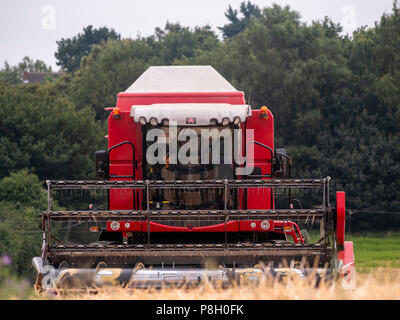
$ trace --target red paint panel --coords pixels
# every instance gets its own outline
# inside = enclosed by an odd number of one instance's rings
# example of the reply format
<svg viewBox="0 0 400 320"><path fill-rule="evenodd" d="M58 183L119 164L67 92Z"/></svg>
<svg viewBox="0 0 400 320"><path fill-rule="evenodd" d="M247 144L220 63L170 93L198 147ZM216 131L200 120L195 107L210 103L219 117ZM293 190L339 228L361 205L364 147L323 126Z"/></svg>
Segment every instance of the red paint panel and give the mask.
<svg viewBox="0 0 400 320"><path fill-rule="evenodd" d="M268 110L268 117L264 118L260 117L260 113L259 110L252 110L252 117L247 120L246 125L246 130L254 130L254 140L268 146L274 151L274 119L270 110ZM272 189L266 189L248 189L247 196L247 209L272 209L273 205L271 201L271 195ZM248 156L247 165L261 168L262 175L271 174L271 160L272 160L270 151L261 146L254 144L254 157ZM250 141L246 141L247 146Z"/></svg>
<svg viewBox="0 0 400 320"><path fill-rule="evenodd" d="M280 221L268 220L270 224L269 228L265 230L261 228L262 220L250 220L248 221L230 221L226 223L226 232L250 232L254 231L259 232L272 232L285 233L288 235L292 236L294 243L305 243L297 224L291 221ZM225 223L202 227L194 227L189 225L186 227L178 227L166 225L150 221L150 232L221 232L219 233L225 232ZM121 227L115 230L111 229L111 220L106 223L106 231L113 232L118 231L126 232L130 231L135 232L147 232L147 221L119 221ZM284 227L288 227L288 231L285 231ZM281 228L278 230L275 228Z"/></svg>
<svg viewBox="0 0 400 320"><path fill-rule="evenodd" d="M204 93L119 93L116 106L121 110L121 114L120 118L114 118L111 111L108 121L108 148L118 144L124 141L132 142L135 146L136 152L135 151L137 167L135 174L137 180L142 179L142 137L140 123L135 123L130 115L132 105L148 105L156 103L220 103L241 104L245 103L243 92L216 92ZM110 174L115 175L131 175L133 170L132 165L132 154L130 146L125 145L113 150L110 155ZM109 205L111 210L126 210L134 208L133 194L132 190L124 189L120 190L110 190L110 201ZM124 178L114 178L113 180L131 180Z"/></svg>
<svg viewBox="0 0 400 320"><path fill-rule="evenodd" d="M246 120L246 130L253 129L254 131L254 140L268 146L274 151L274 119L273 115L269 109L268 112L268 118L261 118L259 110L252 110L252 116ZM263 174L270 173L271 167L270 169L271 155L267 149L260 146L254 145L254 158L249 158L250 163L259 164L263 164ZM266 159L268 164L267 166L265 163ZM247 143L250 141L246 141L246 145Z"/></svg>
<svg viewBox="0 0 400 320"><path fill-rule="evenodd" d="M354 265L354 257L353 242L351 241L345 241L344 244L344 253L343 262L345 266L350 265Z"/></svg>
<svg viewBox="0 0 400 320"><path fill-rule="evenodd" d="M336 203L337 223L336 230L337 244L340 251L343 248L345 236L345 192L339 190L336 194Z"/></svg>
<svg viewBox="0 0 400 320"><path fill-rule="evenodd" d="M176 227L162 224L154 222L150 222L150 232L225 232L225 224L223 223L218 224L209 226L201 227L193 227L189 225L186 227ZM274 231L274 221L270 221L270 226L268 230L263 230L260 225L262 221L256 220L252 221L230 221L226 223L227 232L252 231ZM136 231L147 232L147 221L120 221L120 228L116 230L112 230L110 226L111 221L107 221L107 231ZM254 226L251 224L254 223Z"/></svg>
<svg viewBox="0 0 400 320"><path fill-rule="evenodd" d="M132 120L129 112L122 112L120 118L113 118L112 113L110 113L108 120L108 149L124 141L128 141L134 144L135 148L135 153L136 165L135 176L136 180L140 180L142 177L141 165L142 157L142 138L140 126ZM112 150L109 155L110 161L110 175L129 176L133 174L133 157L131 145L124 145ZM110 191L109 206L110 210L124 210L135 209L133 196L134 192L130 189L112 189ZM133 180L126 178L112 178L109 180Z"/></svg>
<svg viewBox="0 0 400 320"><path fill-rule="evenodd" d="M338 252L338 259L343 261L341 269L339 270L342 277L342 285L344 288L355 289L356 276L355 263L353 247L353 242L345 241L344 243L343 250Z"/></svg>
<svg viewBox="0 0 400 320"><path fill-rule="evenodd" d="M140 126L140 124L134 122L130 116L130 112L121 112L121 118L113 118L111 112L108 119L108 148L118 144L125 141L128 141L134 144L136 149L135 156L137 161L141 161L142 155L142 136ZM124 145L110 152L110 158L111 161L123 160L128 161L132 161L132 148L128 145Z"/></svg>
<svg viewBox="0 0 400 320"><path fill-rule="evenodd" d="M177 93L124 93L126 92L119 93L116 106L125 112L130 112L132 105L149 105L157 103L218 103L241 104L245 104L244 96L243 92L238 91L236 92L221 92Z"/></svg>

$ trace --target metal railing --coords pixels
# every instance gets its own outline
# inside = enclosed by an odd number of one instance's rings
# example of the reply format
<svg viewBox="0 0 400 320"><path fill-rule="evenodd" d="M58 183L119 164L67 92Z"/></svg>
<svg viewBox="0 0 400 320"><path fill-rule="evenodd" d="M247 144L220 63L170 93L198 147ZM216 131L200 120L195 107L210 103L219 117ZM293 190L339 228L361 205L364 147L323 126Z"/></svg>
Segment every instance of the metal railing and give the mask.
<svg viewBox="0 0 400 320"><path fill-rule="evenodd" d="M297 179L245 180L220 180L176 181L159 181L141 180L119 181L101 180L92 181L76 180L72 181L62 180L46 180L47 186L48 208L42 215L43 238L44 244L43 257L46 257L51 235L51 221L93 221L97 222L115 220L147 220L147 226L150 225L151 220L165 218L169 220L195 217L200 219L205 218L223 218L225 229L225 238L224 249L230 249L227 239L227 220L256 219L287 220L301 220L306 222L310 219L325 220L332 214L329 202L329 185L330 177L321 179ZM240 188L322 188L322 203L319 209L291 209L237 210L228 209L228 199L230 190ZM104 189L108 190L117 189L132 189L135 194L136 189L142 190L146 205L144 210L97 210L63 211L53 211L51 207L51 191L64 189ZM150 190L171 188L184 189L220 188L224 190L224 204L223 209L215 210L156 210L150 209L149 200L149 194ZM147 230L147 248L150 249L151 245L150 226Z"/></svg>

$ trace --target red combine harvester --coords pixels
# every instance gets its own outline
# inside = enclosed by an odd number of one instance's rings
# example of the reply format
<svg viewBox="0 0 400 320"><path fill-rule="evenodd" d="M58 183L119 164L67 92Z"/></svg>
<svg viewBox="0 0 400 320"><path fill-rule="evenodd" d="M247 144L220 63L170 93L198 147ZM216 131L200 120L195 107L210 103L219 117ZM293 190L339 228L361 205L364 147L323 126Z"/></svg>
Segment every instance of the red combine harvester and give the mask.
<svg viewBox="0 0 400 320"><path fill-rule="evenodd" d="M330 177L318 179L294 179L290 178L292 161L284 149L276 149L274 143L274 116L266 106L254 111L245 101L244 93L237 90L210 66L171 66L167 67L150 67L125 92L119 93L116 108L111 108L108 120L108 148L95 154L96 170L99 181L47 181L48 193L48 209L42 214L43 236L42 256L32 259L38 274L36 288L73 287L95 287L107 284L141 287L200 283L204 279L226 283L243 279L258 279L269 273L284 276L295 273L301 277L311 273L321 277L338 273L348 280L353 279L354 263L352 242L345 242L345 192L336 192L336 207L330 203L329 185ZM90 206L89 210L69 211L52 211L51 204L53 190L90 192L98 189L107 192L107 207L103 210ZM73 242L63 243L54 236L51 225L57 223L85 222L91 225L90 230L99 232L97 241L86 244ZM310 230L310 225L318 227L316 231ZM316 238L312 243L308 238Z"/></svg>

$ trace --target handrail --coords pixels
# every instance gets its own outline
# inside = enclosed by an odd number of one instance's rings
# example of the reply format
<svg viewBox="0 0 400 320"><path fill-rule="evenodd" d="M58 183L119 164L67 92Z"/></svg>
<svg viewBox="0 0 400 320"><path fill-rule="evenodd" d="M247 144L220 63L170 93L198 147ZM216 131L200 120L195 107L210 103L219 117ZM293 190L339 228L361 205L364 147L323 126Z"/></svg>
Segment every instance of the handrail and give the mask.
<svg viewBox="0 0 400 320"><path fill-rule="evenodd" d="M272 148L271 148L268 146L257 141L251 141L246 144L246 148L245 150L246 154L244 164L244 166L246 166L247 160L247 150L249 145L253 143L254 144L258 145L265 148L269 150L271 155L271 179L273 176L274 171L273 166L274 156Z"/></svg>
<svg viewBox="0 0 400 320"><path fill-rule="evenodd" d="M135 148L134 144L128 141L124 141L109 148L106 153L107 169L107 179L112 178L117 178L121 177L125 178L129 178L131 177L134 181L135 179L135 171L136 165L135 152ZM127 144L131 146L132 148L132 176L110 176L109 156L111 151L125 144Z"/></svg>

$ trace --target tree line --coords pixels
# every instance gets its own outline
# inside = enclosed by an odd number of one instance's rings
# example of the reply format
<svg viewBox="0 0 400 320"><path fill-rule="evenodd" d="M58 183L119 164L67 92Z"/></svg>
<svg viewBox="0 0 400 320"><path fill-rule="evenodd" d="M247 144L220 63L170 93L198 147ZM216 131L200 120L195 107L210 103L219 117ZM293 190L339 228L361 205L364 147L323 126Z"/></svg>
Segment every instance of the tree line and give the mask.
<svg viewBox="0 0 400 320"><path fill-rule="evenodd" d="M239 10L229 7L225 14L228 23L218 28L223 38L208 25L191 28L175 23L167 23L164 28L156 28L153 35L145 37L123 38L113 29L87 27L75 37L58 40L57 63L65 72L59 77L40 84L22 84L22 71L52 71L43 61L34 61L27 57L18 66L12 67L6 63L0 73L0 183L26 181L37 187L46 179L95 179L93 151L105 148L106 116L104 108L115 105L117 93L125 90L151 65L211 65L239 90L244 91L251 105L256 108L267 104L275 116L275 147L285 147L294 160L294 176L308 178L332 176L334 190L346 190L348 208L384 211L398 211L400 203L400 53L400 11L396 0L390 13L384 14L372 28L361 27L351 35L345 35L340 24L335 23L328 17L308 24L302 21L300 13L287 6L272 5L266 8L260 8L248 1L241 4ZM32 210L45 205L45 200L38 195L38 200L28 199L17 207L13 203L20 201L19 196L10 200L6 193L2 193L0 207L0 230L12 228ZM0 253L8 248L11 235L2 232L0 238ZM387 221L382 227L397 227ZM378 222L386 221L386 216L378 216ZM21 189L27 193L41 192Z"/></svg>

